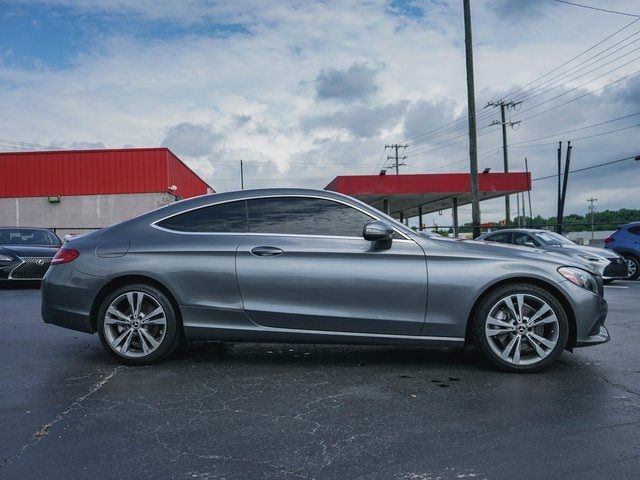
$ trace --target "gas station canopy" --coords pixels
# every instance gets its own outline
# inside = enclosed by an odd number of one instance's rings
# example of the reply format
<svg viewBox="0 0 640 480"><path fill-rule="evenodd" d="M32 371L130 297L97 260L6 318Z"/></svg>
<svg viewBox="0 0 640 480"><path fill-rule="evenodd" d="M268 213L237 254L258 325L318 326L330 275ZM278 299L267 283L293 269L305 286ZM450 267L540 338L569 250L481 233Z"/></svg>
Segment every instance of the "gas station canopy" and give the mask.
<svg viewBox="0 0 640 480"><path fill-rule="evenodd" d="M408 218L450 208L457 210L457 207L471 203L471 177L469 173L439 173L437 174L359 175L338 176L324 189L352 196L393 216ZM478 173L480 201L531 190L531 174L523 172L511 172L507 173Z"/></svg>

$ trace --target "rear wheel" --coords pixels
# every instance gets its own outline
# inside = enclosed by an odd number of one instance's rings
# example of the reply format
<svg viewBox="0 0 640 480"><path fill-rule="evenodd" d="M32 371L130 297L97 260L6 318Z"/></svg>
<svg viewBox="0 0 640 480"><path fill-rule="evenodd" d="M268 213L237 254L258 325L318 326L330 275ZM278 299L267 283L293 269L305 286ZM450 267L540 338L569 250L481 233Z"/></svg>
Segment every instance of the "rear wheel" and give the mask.
<svg viewBox="0 0 640 480"><path fill-rule="evenodd" d="M484 358L500 369L513 372L535 372L547 367L557 359L566 346L569 331L567 316L560 302L547 291L534 285L524 284L515 284L501 287L490 293L482 300L474 315L472 329L475 343Z"/></svg>
<svg viewBox="0 0 640 480"><path fill-rule="evenodd" d="M122 363L133 365L147 365L159 362L170 355L179 345L181 334L176 314L169 300L160 290L146 284L135 284L117 289L105 297L98 314L98 330L100 338L106 350Z"/></svg>
<svg viewBox="0 0 640 480"><path fill-rule="evenodd" d="M629 276L627 278L631 280L637 280L640 275L640 260L636 257L632 255L628 254L622 254L627 261L628 269Z"/></svg>

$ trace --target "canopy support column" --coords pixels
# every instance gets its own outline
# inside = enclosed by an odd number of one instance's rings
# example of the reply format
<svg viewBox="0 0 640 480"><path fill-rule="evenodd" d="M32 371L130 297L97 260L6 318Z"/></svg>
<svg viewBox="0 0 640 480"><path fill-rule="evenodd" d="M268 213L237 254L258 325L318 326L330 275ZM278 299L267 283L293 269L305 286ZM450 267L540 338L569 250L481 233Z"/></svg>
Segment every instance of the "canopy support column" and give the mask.
<svg viewBox="0 0 640 480"><path fill-rule="evenodd" d="M458 238L459 233L458 216L458 199L457 197L453 197L452 201L453 201L452 211L453 219L453 228L454 238Z"/></svg>
<svg viewBox="0 0 640 480"><path fill-rule="evenodd" d="M390 214L390 210L389 201L386 197L384 200L383 198L383 212L388 215Z"/></svg>

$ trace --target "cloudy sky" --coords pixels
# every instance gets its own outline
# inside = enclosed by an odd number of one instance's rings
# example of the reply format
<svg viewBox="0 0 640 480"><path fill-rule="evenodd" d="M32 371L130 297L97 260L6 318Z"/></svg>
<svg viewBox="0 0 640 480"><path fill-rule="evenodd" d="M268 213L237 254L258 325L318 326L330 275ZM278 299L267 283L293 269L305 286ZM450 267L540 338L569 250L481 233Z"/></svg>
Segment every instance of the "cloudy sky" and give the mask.
<svg viewBox="0 0 640 480"><path fill-rule="evenodd" d="M245 160L245 187L288 186L323 187L338 174L374 174L386 165L385 143L410 143L403 173L464 171L468 165L462 0L386 1L306 1L114 0L0 1L0 150L14 150L19 142L61 148L168 146L218 191L239 189L239 160ZM555 173L556 141L572 139L574 169L640 154L640 52L640 19L633 17L585 9L548 0L472 0L473 10L480 169L502 170L501 128L488 125L499 117L499 111L481 108L490 100L523 100L516 110L508 111L508 120L522 122L509 131L511 170L523 169L525 155L535 178ZM573 175L569 185L567 212L586 213L588 196L597 197L599 210L640 206L640 163L631 160ZM554 179L535 181L532 195L534 214L552 215L554 211ZM482 204L483 221L503 219L502 201L489 201ZM605 8L640 15L638 0L610 0ZM429 215L428 223L450 224L450 213ZM463 207L460 220L469 220L470 208ZM577 3L605 6L603 2L586 0ZM583 53L618 30L611 38Z"/></svg>

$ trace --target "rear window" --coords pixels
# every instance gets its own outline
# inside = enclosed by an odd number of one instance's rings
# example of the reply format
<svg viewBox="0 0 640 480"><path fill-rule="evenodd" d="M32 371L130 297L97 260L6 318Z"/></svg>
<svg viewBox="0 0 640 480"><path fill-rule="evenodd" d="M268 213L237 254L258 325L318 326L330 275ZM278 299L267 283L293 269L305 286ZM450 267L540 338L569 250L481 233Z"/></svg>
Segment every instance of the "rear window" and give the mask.
<svg viewBox="0 0 640 480"><path fill-rule="evenodd" d="M628 231L633 234L636 235L640 236L640 225L638 226L634 226L629 228Z"/></svg>
<svg viewBox="0 0 640 480"><path fill-rule="evenodd" d="M509 232L501 232L503 233L499 233L493 234L483 239L486 241L496 242L503 243L510 243L511 239L511 233Z"/></svg>
<svg viewBox="0 0 640 480"><path fill-rule="evenodd" d="M244 233L248 231L246 204L245 200L244 201L231 202L200 208L176 215L158 222L158 226L171 230L183 232L216 233Z"/></svg>

